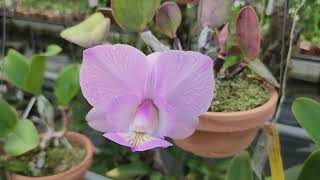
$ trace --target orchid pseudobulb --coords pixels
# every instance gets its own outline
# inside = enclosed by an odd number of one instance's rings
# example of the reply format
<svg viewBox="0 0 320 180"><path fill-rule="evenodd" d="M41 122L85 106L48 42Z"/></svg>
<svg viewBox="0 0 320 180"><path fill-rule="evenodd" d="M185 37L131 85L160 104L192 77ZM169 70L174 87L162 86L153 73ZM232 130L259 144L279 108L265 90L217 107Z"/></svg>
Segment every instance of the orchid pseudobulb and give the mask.
<svg viewBox="0 0 320 180"><path fill-rule="evenodd" d="M85 50L83 63L80 72L80 85L84 96L93 107L87 115L88 124L93 128L104 133L105 137L119 144L130 147L134 151L142 151L158 147L167 147L172 144L168 142L163 137L170 137L176 139L182 139L191 135L194 131L198 122L198 116L202 113L207 111L213 97L214 80L213 73L213 63L210 57L197 52L171 51L159 52L153 53L147 56L137 49L128 45L100 45Z"/></svg>

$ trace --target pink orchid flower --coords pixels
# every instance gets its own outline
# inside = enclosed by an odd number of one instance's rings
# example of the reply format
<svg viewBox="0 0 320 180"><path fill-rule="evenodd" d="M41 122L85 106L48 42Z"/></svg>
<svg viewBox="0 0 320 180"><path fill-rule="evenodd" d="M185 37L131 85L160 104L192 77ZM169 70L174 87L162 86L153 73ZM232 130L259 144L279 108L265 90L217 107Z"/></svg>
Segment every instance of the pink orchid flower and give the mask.
<svg viewBox="0 0 320 180"><path fill-rule="evenodd" d="M213 73L213 62L210 57L197 52L171 51L153 53L147 56L137 49L131 46L118 44L119 45L100 45L85 50L83 56L84 58L80 73L80 84L84 96L93 107L87 115L86 119L91 127L97 130L105 133L103 136L119 144L130 147L132 151L142 151L158 147L167 147L173 145L163 138L170 137L176 139L182 139L188 137L194 132L198 122L198 116L202 113L207 111L213 97L214 80Z"/></svg>

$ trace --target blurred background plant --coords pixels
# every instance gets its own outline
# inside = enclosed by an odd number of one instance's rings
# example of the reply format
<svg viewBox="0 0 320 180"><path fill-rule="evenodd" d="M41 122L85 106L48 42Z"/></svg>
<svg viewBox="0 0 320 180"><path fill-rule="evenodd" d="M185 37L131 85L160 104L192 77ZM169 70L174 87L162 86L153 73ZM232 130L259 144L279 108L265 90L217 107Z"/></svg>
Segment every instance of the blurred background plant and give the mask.
<svg viewBox="0 0 320 180"><path fill-rule="evenodd" d="M320 9L320 3L313 3L312 5L310 4L305 7L304 12L302 15L301 19L299 20L298 27L302 29L301 37L300 39L305 41L309 41L314 45L320 47L320 12L318 11L314 11L314 8Z"/></svg>

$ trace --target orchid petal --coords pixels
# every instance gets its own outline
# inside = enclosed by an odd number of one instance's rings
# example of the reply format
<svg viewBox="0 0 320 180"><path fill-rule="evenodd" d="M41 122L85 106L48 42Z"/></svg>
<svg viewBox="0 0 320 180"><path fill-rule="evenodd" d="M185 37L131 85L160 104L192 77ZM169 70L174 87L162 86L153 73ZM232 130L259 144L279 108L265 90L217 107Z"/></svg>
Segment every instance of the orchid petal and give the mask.
<svg viewBox="0 0 320 180"><path fill-rule="evenodd" d="M128 95L126 96L120 96L113 99L111 101L106 108L107 124L112 128L108 131L104 131L107 132L129 132L130 122L134 120L136 112L138 109L140 103L140 99L137 96L133 95Z"/></svg>
<svg viewBox="0 0 320 180"><path fill-rule="evenodd" d="M90 127L97 130L101 132L129 132L129 126L130 122L134 119L135 113L138 108L140 101L138 97L133 95L128 95L126 96L120 96L112 99L108 105L104 108L96 107L92 108L87 115L86 118Z"/></svg>
<svg viewBox="0 0 320 180"><path fill-rule="evenodd" d="M148 72L148 63L146 60L146 56L139 50L131 46L118 44L119 45L100 45L85 50L83 63L80 72L80 84L82 92L84 96L92 106L105 107L112 98L125 95L132 94L141 95L143 92Z"/></svg>
<svg viewBox="0 0 320 180"><path fill-rule="evenodd" d="M163 139L154 137L149 135L145 133L142 133L130 132L128 133L105 133L103 136L114 142L131 148L132 151L143 151L158 147L167 147L173 145L167 141Z"/></svg>
<svg viewBox="0 0 320 180"><path fill-rule="evenodd" d="M132 151L144 151L155 148L160 147L166 148L167 147L171 146L173 145L169 142L163 139L154 137L152 136L146 135L148 140L144 143L132 149Z"/></svg>
<svg viewBox="0 0 320 180"><path fill-rule="evenodd" d="M179 108L175 108L170 105L162 98L158 98L154 100L159 110L159 131L157 135L161 137L162 136L167 136L176 139L183 139L193 134L198 124L198 117L196 116L197 117L188 116L188 113L181 112L180 113Z"/></svg>
<svg viewBox="0 0 320 180"><path fill-rule="evenodd" d="M105 133L103 136L114 142L124 146L130 147L131 149L132 145L126 140L125 136L126 137L125 135L129 134L127 133Z"/></svg>
<svg viewBox="0 0 320 180"><path fill-rule="evenodd" d="M213 74L213 62L211 58L198 52L166 51L167 52L158 53L147 57L149 61L153 61L153 75L147 80L152 82L148 82L147 88L151 89L153 95L157 96L161 95L169 105L173 107L181 114L186 114L190 117L195 117L207 111L211 103L213 96L214 79ZM154 86L152 90L152 85Z"/></svg>
<svg viewBox="0 0 320 180"><path fill-rule="evenodd" d="M88 120L88 125L92 128L98 131L102 132L106 132L110 130L110 126L109 128L108 123L106 117L106 110L105 108L101 108L93 107L88 113L86 117L87 122Z"/></svg>

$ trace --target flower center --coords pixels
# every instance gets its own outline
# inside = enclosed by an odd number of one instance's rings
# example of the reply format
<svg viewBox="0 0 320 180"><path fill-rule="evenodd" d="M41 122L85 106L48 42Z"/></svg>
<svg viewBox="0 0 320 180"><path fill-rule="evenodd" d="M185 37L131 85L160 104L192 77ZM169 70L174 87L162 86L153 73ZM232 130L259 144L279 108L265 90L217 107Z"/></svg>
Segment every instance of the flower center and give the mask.
<svg viewBox="0 0 320 180"><path fill-rule="evenodd" d="M130 125L130 130L134 132L140 132L144 133L153 134L157 129L159 117L158 113L158 109L154 104L152 100L146 99L148 100L144 100L139 106L134 119Z"/></svg>

